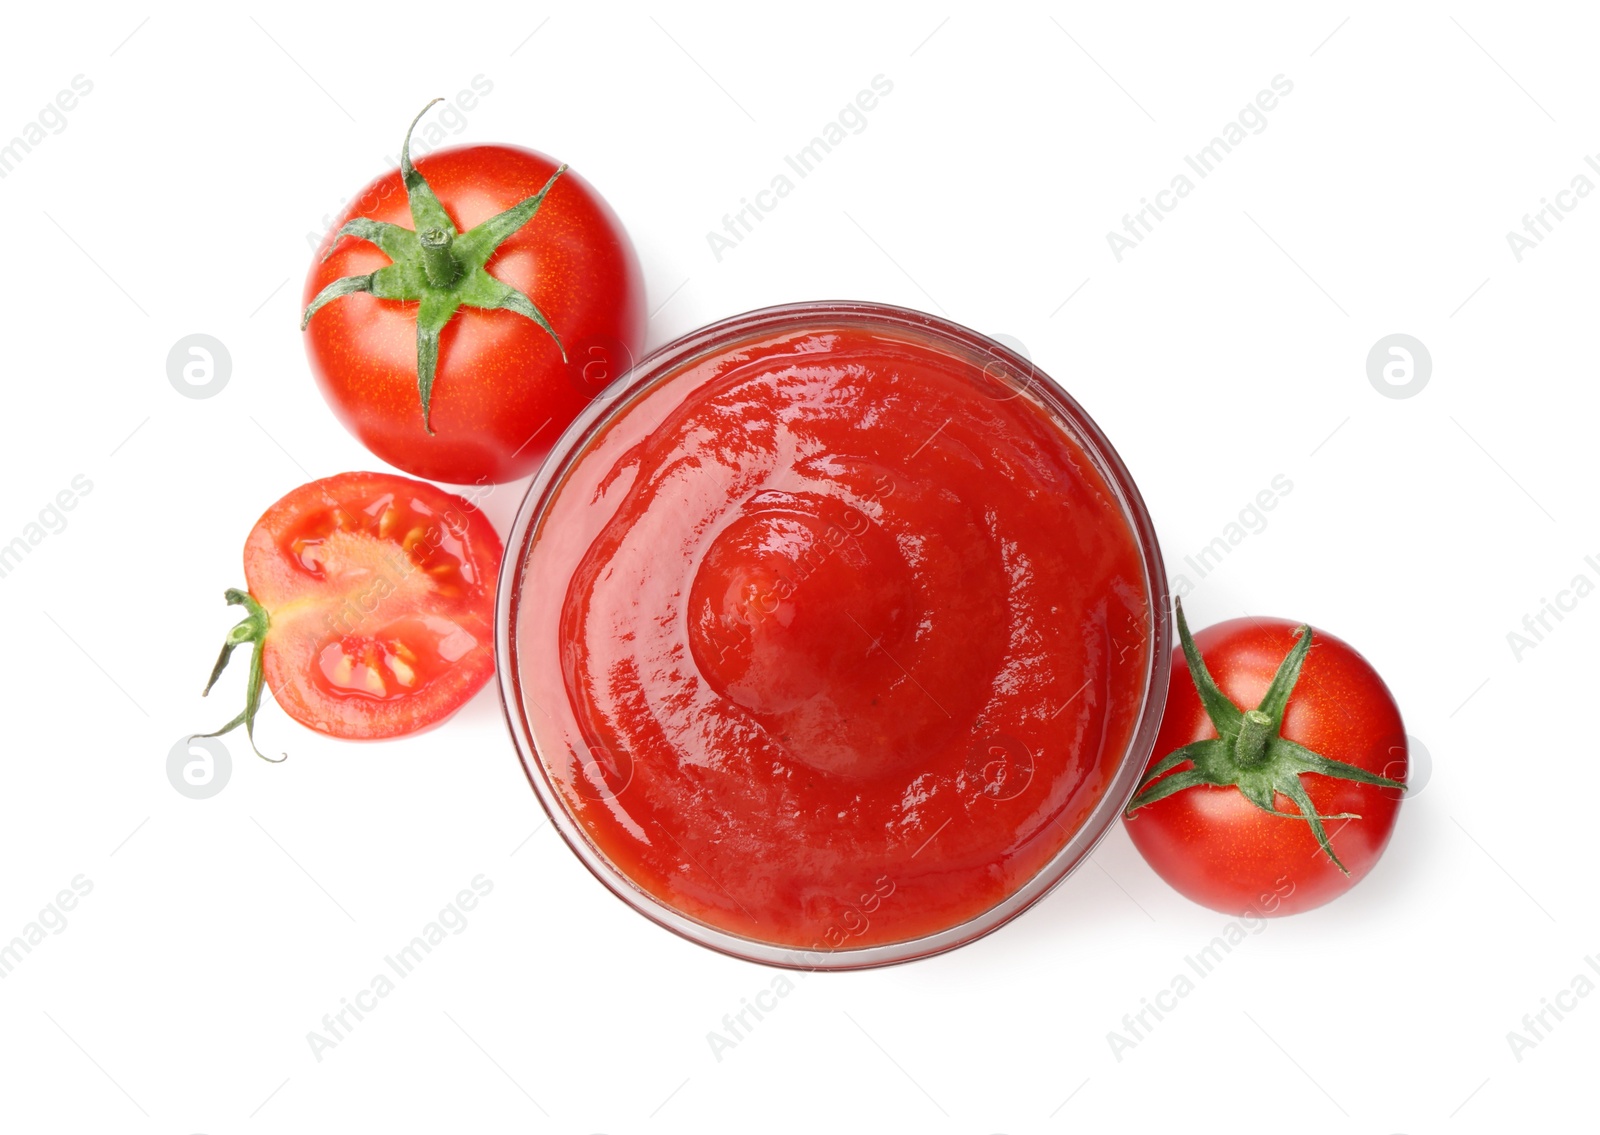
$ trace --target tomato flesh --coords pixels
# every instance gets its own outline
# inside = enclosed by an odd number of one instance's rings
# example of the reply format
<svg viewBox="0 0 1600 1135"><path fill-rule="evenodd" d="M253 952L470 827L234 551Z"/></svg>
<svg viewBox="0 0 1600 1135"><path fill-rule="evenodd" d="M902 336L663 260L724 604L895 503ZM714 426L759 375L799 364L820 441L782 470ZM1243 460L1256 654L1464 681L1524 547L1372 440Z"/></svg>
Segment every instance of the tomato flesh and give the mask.
<svg viewBox="0 0 1600 1135"><path fill-rule="evenodd" d="M350 473L303 485L265 512L245 544L245 574L252 596L267 610L270 621L263 649L265 678L279 704L296 719L317 730L339 737L376 738L413 732L448 716L485 684L493 672L492 620L500 541L487 519L467 501L426 484L386 474Z"/></svg>

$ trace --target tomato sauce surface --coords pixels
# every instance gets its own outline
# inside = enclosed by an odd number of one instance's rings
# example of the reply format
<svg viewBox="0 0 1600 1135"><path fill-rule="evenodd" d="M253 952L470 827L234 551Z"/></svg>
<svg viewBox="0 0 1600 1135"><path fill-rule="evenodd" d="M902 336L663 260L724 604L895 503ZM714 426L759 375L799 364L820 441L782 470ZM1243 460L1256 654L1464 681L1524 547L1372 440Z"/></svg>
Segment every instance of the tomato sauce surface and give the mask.
<svg viewBox="0 0 1600 1135"><path fill-rule="evenodd" d="M552 785L584 836L636 887L693 919L747 939L804 949L839 949L901 942L960 925L1014 894L1061 849L1098 803L1131 741L1149 667L1149 600L1140 552L1119 500L1080 444L1042 403L976 361L906 331L841 323L754 338L697 359L631 397L573 460L551 497L528 551L517 623L517 663L525 710Z"/></svg>

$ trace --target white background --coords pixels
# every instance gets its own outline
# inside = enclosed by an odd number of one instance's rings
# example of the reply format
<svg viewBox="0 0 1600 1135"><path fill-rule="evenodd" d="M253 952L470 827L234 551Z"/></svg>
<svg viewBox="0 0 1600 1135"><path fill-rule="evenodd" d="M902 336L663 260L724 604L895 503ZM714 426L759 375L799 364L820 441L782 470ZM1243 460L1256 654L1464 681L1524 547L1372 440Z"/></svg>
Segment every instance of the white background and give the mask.
<svg viewBox="0 0 1600 1135"><path fill-rule="evenodd" d="M7 15L0 140L20 131L78 73L94 90L0 182L5 371L1 543L82 473L94 488L0 586L7 737L0 782L0 939L10 939L80 873L94 890L0 985L0 1124L26 1131L803 1130L1050 1131L1203 1127L1367 1132L1494 1131L1582 1108L1600 1029L1600 995L1587 998L1519 1061L1506 1038L1600 953L1592 864L1593 596L1518 659L1506 637L1600 555L1591 493L1600 197L1583 200L1519 263L1505 240L1600 148L1595 30L1576 7L1258 5L1209 14L1155 6L1028 9L742 4L728 9L281 5L240 12L33 6ZM380 465L325 412L295 328L311 233L388 161L415 109L480 75L493 83L458 139L525 143L569 161L605 193L635 238L649 283L652 346L735 311L788 300L845 297L902 302L1015 338L1101 422L1144 490L1174 575L1279 473L1294 490L1188 599L1197 626L1249 611L1305 619L1358 645L1387 678L1431 767L1378 870L1346 898L1253 935L1119 1063L1106 1039L1228 922L1169 891L1116 829L1085 867L1015 924L954 954L881 972L809 977L720 1062L705 1037L776 974L684 943L628 910L589 876L546 824L515 760L492 685L443 729L367 747L314 736L268 705L257 735L291 760L269 767L231 736L232 780L208 801L180 796L165 774L173 743L232 714L243 672L200 701L249 526L266 505L307 478ZM319 1063L305 1039L477 874L494 884L472 919ZM880 73L894 91L743 243L717 261L705 237ZM1294 92L1121 263L1105 238L1280 73ZM1432 380L1414 398L1383 397L1366 376L1368 348L1393 331L1417 336L1432 352ZM166 378L168 348L195 331L227 345L233 375L215 398L184 398ZM504 532L523 489L506 485L485 506Z"/></svg>

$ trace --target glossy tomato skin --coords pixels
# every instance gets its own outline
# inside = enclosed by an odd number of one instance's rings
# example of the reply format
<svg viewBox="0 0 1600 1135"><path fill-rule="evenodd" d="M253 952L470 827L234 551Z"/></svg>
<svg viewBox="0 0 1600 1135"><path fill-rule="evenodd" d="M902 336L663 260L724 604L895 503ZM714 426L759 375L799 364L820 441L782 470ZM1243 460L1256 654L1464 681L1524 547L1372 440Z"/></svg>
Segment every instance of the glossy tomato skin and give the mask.
<svg viewBox="0 0 1600 1135"><path fill-rule="evenodd" d="M243 554L249 594L268 612L269 624L263 649L265 680L280 708L309 728L344 739L371 739L409 734L445 719L485 685L494 672L492 619L502 542L486 517L468 501L426 483L383 473L346 473L301 485L268 509L250 532Z"/></svg>
<svg viewBox="0 0 1600 1135"><path fill-rule="evenodd" d="M417 386L416 305L355 293L328 304L312 316L304 335L315 379L336 415L377 457L416 476L456 484L498 483L526 476L536 468L567 424L608 382L623 375L643 349L646 319L643 278L636 254L616 214L582 176L569 169L558 179L532 219L502 244L486 265L488 273L522 290L548 318L566 348L567 362L548 333L523 315L462 307L442 332L431 412L432 436L425 431ZM512 146L487 145L445 149L415 162L461 233L539 191L559 164L545 155ZM415 228L397 169L370 183L335 221L313 261L303 292L302 307L334 279L373 272L390 260L372 244L347 236L325 262L321 259L344 222L358 216Z"/></svg>
<svg viewBox="0 0 1600 1135"><path fill-rule="evenodd" d="M1402 796L1398 790L1315 775L1300 777L1319 814L1355 812L1361 820L1327 822L1330 841L1351 875L1345 877L1321 850L1305 821L1266 814L1249 802L1237 788L1202 786L1181 791L1140 809L1124 820L1131 839L1152 867L1177 890L1195 902L1230 915L1284 915L1315 908L1345 892L1368 874L1390 840ZM1407 742L1401 716L1389 689L1364 657L1342 640L1314 628L1313 640L1284 716L1281 735L1323 755L1396 780L1407 778ZM1298 624L1280 619L1242 618L1218 624L1194 635L1200 652L1222 692L1243 709L1255 708L1294 642ZM1184 745L1217 736L1193 686L1181 649L1174 652L1168 700L1151 764ZM1274 806L1291 813L1296 807L1280 793Z"/></svg>

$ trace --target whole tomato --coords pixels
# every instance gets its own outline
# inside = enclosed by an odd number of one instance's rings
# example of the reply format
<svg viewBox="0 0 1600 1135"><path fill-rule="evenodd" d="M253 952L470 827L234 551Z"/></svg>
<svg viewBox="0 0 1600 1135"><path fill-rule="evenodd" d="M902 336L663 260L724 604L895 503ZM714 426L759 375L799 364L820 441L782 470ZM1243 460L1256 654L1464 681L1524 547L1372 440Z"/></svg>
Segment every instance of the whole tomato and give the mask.
<svg viewBox="0 0 1600 1135"><path fill-rule="evenodd" d="M1391 839L1407 774L1407 742L1401 715L1385 683L1358 651L1332 635L1280 619L1242 617L1190 635L1180 604L1177 611L1180 636L1162 726L1146 778L1130 804L1124 823L1135 845L1163 878L1191 900L1225 913L1283 915L1314 908L1345 892L1369 872Z"/></svg>
<svg viewBox="0 0 1600 1135"><path fill-rule="evenodd" d="M638 259L617 217L585 179L542 154L506 145L479 145L442 150L411 163L408 132L399 167L358 192L324 244L305 281L303 330L312 371L335 414L377 457L416 476L457 484L507 481L532 473L564 429L597 392L628 369L644 344L644 289Z"/></svg>

